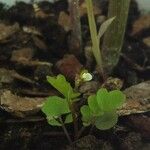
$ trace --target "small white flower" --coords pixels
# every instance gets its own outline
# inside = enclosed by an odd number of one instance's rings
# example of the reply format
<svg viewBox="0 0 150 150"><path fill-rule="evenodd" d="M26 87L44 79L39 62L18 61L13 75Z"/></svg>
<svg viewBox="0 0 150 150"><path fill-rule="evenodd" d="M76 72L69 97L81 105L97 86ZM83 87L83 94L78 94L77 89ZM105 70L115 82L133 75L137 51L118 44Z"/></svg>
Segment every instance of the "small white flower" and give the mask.
<svg viewBox="0 0 150 150"><path fill-rule="evenodd" d="M92 75L89 73L84 73L82 74L82 78L84 81L88 81L92 80Z"/></svg>

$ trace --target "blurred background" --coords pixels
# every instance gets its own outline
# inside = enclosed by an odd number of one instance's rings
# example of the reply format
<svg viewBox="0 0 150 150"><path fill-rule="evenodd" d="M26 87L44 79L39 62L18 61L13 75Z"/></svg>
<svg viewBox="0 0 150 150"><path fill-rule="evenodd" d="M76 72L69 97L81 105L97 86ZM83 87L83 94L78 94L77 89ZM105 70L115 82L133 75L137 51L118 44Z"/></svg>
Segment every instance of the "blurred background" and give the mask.
<svg viewBox="0 0 150 150"><path fill-rule="evenodd" d="M143 13L145 13L150 12L150 0L136 0L139 4L139 6ZM0 0L0 2L4 2L8 4L9 5L13 5L16 1L20 1L18 0ZM42 0L20 0L23 1L27 2L36 1L44 1ZM46 0L52 2L55 0Z"/></svg>

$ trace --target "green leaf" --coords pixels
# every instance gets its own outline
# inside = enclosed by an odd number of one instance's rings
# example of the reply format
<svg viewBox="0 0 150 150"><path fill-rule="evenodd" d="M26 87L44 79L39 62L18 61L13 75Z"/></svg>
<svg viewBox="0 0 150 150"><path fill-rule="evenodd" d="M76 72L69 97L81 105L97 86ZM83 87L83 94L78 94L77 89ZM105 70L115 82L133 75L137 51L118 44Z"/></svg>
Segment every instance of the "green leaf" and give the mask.
<svg viewBox="0 0 150 150"><path fill-rule="evenodd" d="M73 122L72 114L70 113L71 114L67 114L65 120L64 124L65 122L65 124Z"/></svg>
<svg viewBox="0 0 150 150"><path fill-rule="evenodd" d="M114 91L109 92L105 89L104 88L100 89L97 93L97 100L98 104L102 111L113 111L115 110L123 104L125 100L125 96L122 92L118 90L114 90Z"/></svg>
<svg viewBox="0 0 150 150"><path fill-rule="evenodd" d="M62 126L61 123L60 123L55 119L48 119L47 121L49 122L47 123L53 126Z"/></svg>
<svg viewBox="0 0 150 150"><path fill-rule="evenodd" d="M73 90L69 82L67 82L65 77L62 75L58 75L57 77L53 77L49 76L47 78L48 82L56 89L63 95L64 95L64 97L69 99L71 98L75 98L79 96L81 94L73 92Z"/></svg>
<svg viewBox="0 0 150 150"><path fill-rule="evenodd" d="M100 42L100 39L106 31L111 24L114 20L116 17L111 17L113 18L110 18L103 23L100 27L98 34L98 39Z"/></svg>
<svg viewBox="0 0 150 150"><path fill-rule="evenodd" d="M114 125L115 127L115 123L116 124L118 120L118 116L116 112L106 112L102 115L104 116L100 116L96 118L95 125L98 129L102 130L106 130L112 128Z"/></svg>
<svg viewBox="0 0 150 150"><path fill-rule="evenodd" d="M81 107L80 112L81 110L83 124L85 126L89 126L92 122L93 117L90 109L89 106L85 105Z"/></svg>
<svg viewBox="0 0 150 150"><path fill-rule="evenodd" d="M124 95L123 92L122 92L118 90L114 90L109 92L109 97L113 103L112 102L112 107L117 108L121 107L124 103L126 99L125 93Z"/></svg>
<svg viewBox="0 0 150 150"><path fill-rule="evenodd" d="M56 96L51 96L51 98L50 96L44 104L42 108L42 110L46 115L48 117L55 117L60 116L64 114L69 113L70 111L67 100Z"/></svg>
<svg viewBox="0 0 150 150"><path fill-rule="evenodd" d="M88 103L89 107L91 110L94 116L98 116L102 114L102 112L99 106L98 105L96 98L96 95L92 95L88 97Z"/></svg>
<svg viewBox="0 0 150 150"><path fill-rule="evenodd" d="M98 90L96 97L97 101L99 106L102 111L109 111L110 110L109 107L110 102L109 101L108 97L108 93L107 89L101 88L102 89Z"/></svg>

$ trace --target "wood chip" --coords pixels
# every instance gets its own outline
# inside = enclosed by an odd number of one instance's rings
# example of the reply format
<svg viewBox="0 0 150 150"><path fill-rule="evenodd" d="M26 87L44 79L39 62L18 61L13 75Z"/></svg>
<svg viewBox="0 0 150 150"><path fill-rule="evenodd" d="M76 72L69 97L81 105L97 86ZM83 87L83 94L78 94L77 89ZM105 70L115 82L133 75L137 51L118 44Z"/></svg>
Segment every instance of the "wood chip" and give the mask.
<svg viewBox="0 0 150 150"><path fill-rule="evenodd" d="M143 30L146 29L150 28L150 15L144 15L146 16L142 16L137 20L135 21L133 25L133 29L131 34L132 36L137 34Z"/></svg>
<svg viewBox="0 0 150 150"><path fill-rule="evenodd" d="M125 90L124 91L125 96L126 94L127 99L125 104L122 108L118 110L119 115L123 116L125 115L129 115L133 114L142 113L150 111L150 81L146 81L141 83L130 87Z"/></svg>
<svg viewBox="0 0 150 150"><path fill-rule="evenodd" d="M20 28L18 23L16 23L13 25L12 26L6 25L2 23L0 23L0 43L4 43L8 41L8 37L9 38L18 31L19 31Z"/></svg>
<svg viewBox="0 0 150 150"><path fill-rule="evenodd" d="M34 98L25 97L21 97L14 94L11 91L7 90L2 92L1 91L0 98L0 107L4 110L8 112L17 117L19 117L23 118L27 116L33 115L40 111L41 108L45 100L45 98L38 98L34 97Z"/></svg>

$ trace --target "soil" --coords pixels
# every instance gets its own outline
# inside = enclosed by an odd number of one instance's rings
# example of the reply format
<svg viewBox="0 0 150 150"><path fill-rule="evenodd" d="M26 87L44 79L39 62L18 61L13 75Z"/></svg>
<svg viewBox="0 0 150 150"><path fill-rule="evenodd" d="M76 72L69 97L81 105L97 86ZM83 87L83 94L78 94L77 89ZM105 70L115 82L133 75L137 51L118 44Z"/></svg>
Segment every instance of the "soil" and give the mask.
<svg viewBox="0 0 150 150"><path fill-rule="evenodd" d="M8 110L6 105L0 105L0 150L30 150L34 149L39 150L66 150L97 150L101 149L110 150L134 150L132 149L146 150L150 149L150 132L149 128L150 122L150 114L149 112L137 114L133 114L126 116L120 117L119 121L116 127L107 131L100 131L93 129L92 135L83 137L88 133L88 128L84 133L82 138L70 145L61 129L61 128L52 127L48 125L44 116L37 106L41 105L41 100L48 96L59 94L47 83L46 78L47 75L52 75L63 74L72 85L74 85L75 76L84 68L88 69L92 73L94 81L84 86L80 90L83 94L83 99L86 98L89 93L95 92L99 86L103 86L102 80L96 70L95 63L91 55L86 51L89 47L90 39L87 17L85 13L81 16L82 40L83 38L82 49L78 55L77 53L79 48L77 43L75 43L75 49L71 50L71 29L67 21L69 13L67 0L59 0L58 2L52 3L45 1L37 3L38 8L34 8L32 4L28 4L24 2L18 2L13 6L9 8L2 3L0 3L0 99L7 91L11 96ZM119 62L110 75L112 77L119 79L121 83L122 90L141 82L150 80L150 40L146 40L150 38L150 25L149 23L150 17L149 13L146 17L141 15L136 2L132 0L130 8L125 38ZM108 0L94 0L95 3L98 8L99 13L94 16L101 19L97 19L97 26L99 27L102 22L107 16ZM65 17L65 22L60 21L60 15L62 12L66 15L61 15L61 17ZM35 103L33 108L27 101L34 101ZM23 106L18 102L14 101L18 99L22 100ZM72 135L72 127L68 126L71 137ZM14 103L18 104L16 111L15 108ZM12 96L15 100L11 101ZM115 87L111 85L110 89ZM40 102L36 101L40 98ZM26 108L26 112L24 112L24 108ZM83 1L81 1L81 6Z"/></svg>

